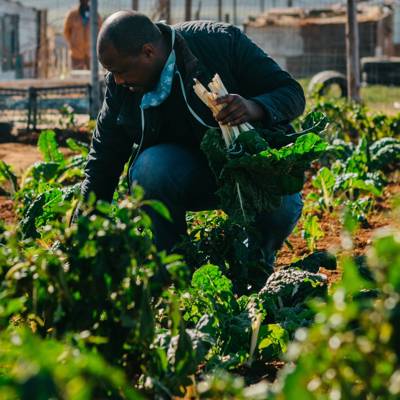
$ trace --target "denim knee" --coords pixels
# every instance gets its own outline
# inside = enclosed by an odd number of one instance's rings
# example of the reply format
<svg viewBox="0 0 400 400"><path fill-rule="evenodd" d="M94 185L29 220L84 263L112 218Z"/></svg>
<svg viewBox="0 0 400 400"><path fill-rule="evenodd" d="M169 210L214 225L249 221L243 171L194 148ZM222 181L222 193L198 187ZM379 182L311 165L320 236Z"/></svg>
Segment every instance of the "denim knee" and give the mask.
<svg viewBox="0 0 400 400"><path fill-rule="evenodd" d="M162 187L163 187L168 179L168 171L160 160L160 154L156 148L151 147L142 152L135 162L130 168L129 173L131 185L138 184L144 188L146 198L155 196L157 198L159 193L163 191Z"/></svg>
<svg viewBox="0 0 400 400"><path fill-rule="evenodd" d="M263 246L266 253L272 254L281 247L285 240L291 233L296 225L301 215L303 207L303 202L300 192L292 195L283 196L281 206L277 209L264 214L260 215L257 222L257 226L263 238Z"/></svg>

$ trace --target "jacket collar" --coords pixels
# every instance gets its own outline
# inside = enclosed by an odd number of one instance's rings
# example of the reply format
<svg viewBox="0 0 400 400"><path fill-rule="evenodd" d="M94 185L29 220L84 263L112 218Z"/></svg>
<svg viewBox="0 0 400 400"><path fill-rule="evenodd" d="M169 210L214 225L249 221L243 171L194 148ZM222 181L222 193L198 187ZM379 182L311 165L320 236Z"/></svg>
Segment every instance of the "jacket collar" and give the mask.
<svg viewBox="0 0 400 400"><path fill-rule="evenodd" d="M207 84L211 79L204 67L196 56L192 52L186 42L186 41L179 31L175 31L175 35L176 33L174 48L176 52L176 64L184 79L186 83L186 86L190 85L190 88L193 84L193 79L196 78L200 80L203 83ZM172 30L170 26L163 23L156 23L161 32L165 35L172 36Z"/></svg>

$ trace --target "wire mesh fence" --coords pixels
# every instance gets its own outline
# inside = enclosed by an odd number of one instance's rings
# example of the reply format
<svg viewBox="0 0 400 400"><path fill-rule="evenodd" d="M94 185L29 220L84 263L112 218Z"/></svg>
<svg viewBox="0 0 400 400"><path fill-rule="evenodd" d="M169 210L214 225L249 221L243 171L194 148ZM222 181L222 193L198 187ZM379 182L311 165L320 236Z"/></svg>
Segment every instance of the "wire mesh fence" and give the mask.
<svg viewBox="0 0 400 400"><path fill-rule="evenodd" d="M346 69L346 52L345 39L346 1L324 0L98 0L99 12L103 19L117 10L130 9L135 6L154 20L164 19L171 23L198 19L229 22L241 27L247 35L270 55L284 68L297 78L309 78L320 71L335 70L344 73ZM371 83L400 84L400 57L395 63L388 64L389 57L400 56L400 0L372 0L359 3L360 56L364 58L363 80ZM48 77L65 79L68 75L71 67L67 47L62 34L65 17L70 9L79 5L79 0L19 0L24 6L33 7L38 10L46 9L48 32L54 38L46 50L46 73ZM33 27L26 22L27 15L21 17L19 24L20 31L27 30L24 37L28 37ZM34 45L26 46L20 50L21 55L26 53L33 60L37 51ZM24 72L24 77L34 77L35 73L34 68ZM16 104L23 104L18 99ZM381 58L370 59L376 56Z"/></svg>
<svg viewBox="0 0 400 400"><path fill-rule="evenodd" d="M191 19L200 19L228 21L235 24L240 25L244 23L249 16L253 16L273 8L292 7L323 7L334 4L346 2L342 0L337 1L333 0L189 0L137 0L136 2L131 0L99 0L99 11L102 16L105 17L116 11L126 9L131 9L134 3L137 3L139 11L143 12L150 16L158 17L160 13L160 8L169 8L170 22L174 23L186 20L188 10L190 10ZM36 8L49 10L49 22L54 26L61 30L67 11L79 3L77 0L20 0L21 3Z"/></svg>
<svg viewBox="0 0 400 400"><path fill-rule="evenodd" d="M117 10L130 9L134 6L155 20L166 19L170 24L192 19L202 19L229 22L242 27L251 38L286 69L297 77L308 77L322 70L333 69L344 73L346 68L345 39L346 1L342 0L99 0L99 13L104 18ZM359 4L360 53L361 57L400 55L400 0L369 0ZM69 9L79 4L78 0L20 0L25 5L48 9L48 23L58 35L57 53L53 65L57 66L55 74L65 73L69 66L65 66L65 56L59 49L66 46L62 41L62 30L65 17Z"/></svg>

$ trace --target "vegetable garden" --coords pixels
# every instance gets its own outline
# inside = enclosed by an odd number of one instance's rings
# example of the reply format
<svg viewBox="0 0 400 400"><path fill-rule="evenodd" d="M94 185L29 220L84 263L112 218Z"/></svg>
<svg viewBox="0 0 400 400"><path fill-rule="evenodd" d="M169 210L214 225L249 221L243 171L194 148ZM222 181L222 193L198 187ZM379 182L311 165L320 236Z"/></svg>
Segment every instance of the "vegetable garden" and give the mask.
<svg viewBox="0 0 400 400"><path fill-rule="evenodd" d="M159 202L145 200L139 187L129 197L125 178L121 179L112 204L89 201L76 221L71 224L89 145L69 137L66 142L73 156L61 153L54 130L41 132L37 145L44 159L32 165L22 176L16 176L11 166L0 161L0 187L13 204L12 217L0 224L0 398L5 399L168 399L172 398L241 399L395 399L400 397L400 240L399 211L400 117L371 112L361 105L314 97L305 116L295 123L296 133L287 135L280 131L248 130L240 133L227 153L220 130L208 130L202 145L220 182L221 210L187 214L189 233L174 254L158 253L152 242L151 221L142 206L151 207L168 219L168 210ZM305 181L304 208L301 222L278 255L275 270L262 268L264 261L250 223L256 210L276 207L282 195L299 191ZM240 186L243 202L238 199L236 186Z"/></svg>

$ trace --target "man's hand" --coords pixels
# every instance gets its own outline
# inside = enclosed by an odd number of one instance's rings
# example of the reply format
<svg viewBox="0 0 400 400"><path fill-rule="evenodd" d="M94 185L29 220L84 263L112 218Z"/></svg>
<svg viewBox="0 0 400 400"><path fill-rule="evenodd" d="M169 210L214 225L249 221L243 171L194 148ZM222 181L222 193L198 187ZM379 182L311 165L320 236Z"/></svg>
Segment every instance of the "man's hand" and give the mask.
<svg viewBox="0 0 400 400"><path fill-rule="evenodd" d="M253 122L262 120L265 116L265 112L262 107L257 102L243 98L242 96L235 94L229 94L215 100L215 104L224 105L224 108L217 114L216 118L219 123L226 125L236 126L248 122Z"/></svg>

